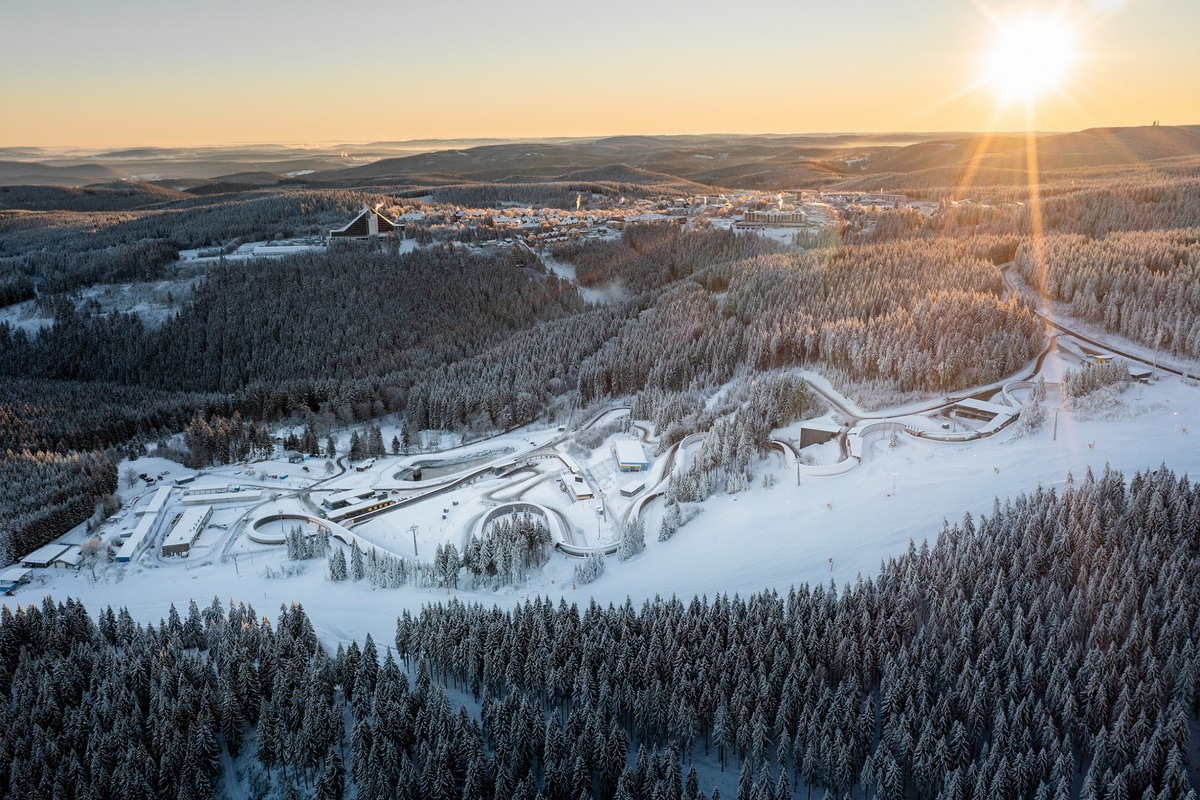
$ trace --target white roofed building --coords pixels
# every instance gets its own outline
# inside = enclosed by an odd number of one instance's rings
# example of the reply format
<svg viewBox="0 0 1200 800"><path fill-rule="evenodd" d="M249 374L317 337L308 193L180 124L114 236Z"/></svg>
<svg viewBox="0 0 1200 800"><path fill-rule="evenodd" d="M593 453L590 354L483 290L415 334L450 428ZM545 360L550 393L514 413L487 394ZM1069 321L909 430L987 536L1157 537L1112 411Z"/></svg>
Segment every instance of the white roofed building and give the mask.
<svg viewBox="0 0 1200 800"><path fill-rule="evenodd" d="M162 556L177 555L186 555L200 534L212 513L211 505L186 509L179 517L172 529L163 542L162 551Z"/></svg>
<svg viewBox="0 0 1200 800"><path fill-rule="evenodd" d="M21 558L21 563L24 567L31 568L45 568L51 566L55 560L67 550L68 546L64 544L51 543L43 546Z"/></svg>
<svg viewBox="0 0 1200 800"><path fill-rule="evenodd" d="M631 440L618 440L614 446L614 453L619 469L624 472L639 472L649 469L651 463L646 457L642 446L639 442Z"/></svg>

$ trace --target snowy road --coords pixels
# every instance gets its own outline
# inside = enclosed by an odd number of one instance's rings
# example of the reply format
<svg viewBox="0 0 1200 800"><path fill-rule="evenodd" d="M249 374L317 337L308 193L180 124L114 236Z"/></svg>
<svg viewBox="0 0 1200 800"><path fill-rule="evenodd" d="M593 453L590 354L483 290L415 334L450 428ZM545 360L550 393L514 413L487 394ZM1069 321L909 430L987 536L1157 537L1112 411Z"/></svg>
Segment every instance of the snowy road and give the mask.
<svg viewBox="0 0 1200 800"><path fill-rule="evenodd" d="M1172 365L1157 357L1148 359L1143 355L1135 354L1125 347L1112 345L1111 340L1101 340L1080 332L1077 328L1070 328L1061 323L1044 305L1044 298L1032 294L1026 286L1024 292L1012 278L1010 271L1015 262L1008 262L998 266L1008 289L1015 294L1024 296L1033 301L1035 314L1050 327L1062 334L1066 334L1102 350L1124 358L1129 361L1151 366L1173 375L1194 380L1200 380L1200 375Z"/></svg>

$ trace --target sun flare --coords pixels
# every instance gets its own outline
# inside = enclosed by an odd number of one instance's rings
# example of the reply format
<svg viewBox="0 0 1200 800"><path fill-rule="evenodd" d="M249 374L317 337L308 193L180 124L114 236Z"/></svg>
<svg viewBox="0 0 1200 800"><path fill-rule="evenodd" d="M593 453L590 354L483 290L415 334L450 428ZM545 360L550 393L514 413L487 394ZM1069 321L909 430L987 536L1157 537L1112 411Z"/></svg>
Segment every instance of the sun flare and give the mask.
<svg viewBox="0 0 1200 800"><path fill-rule="evenodd" d="M996 40L984 59L984 81L998 91L1004 101L1032 101L1047 93L1060 90L1077 58L1075 30L1060 16L1050 16L1031 12L996 24Z"/></svg>

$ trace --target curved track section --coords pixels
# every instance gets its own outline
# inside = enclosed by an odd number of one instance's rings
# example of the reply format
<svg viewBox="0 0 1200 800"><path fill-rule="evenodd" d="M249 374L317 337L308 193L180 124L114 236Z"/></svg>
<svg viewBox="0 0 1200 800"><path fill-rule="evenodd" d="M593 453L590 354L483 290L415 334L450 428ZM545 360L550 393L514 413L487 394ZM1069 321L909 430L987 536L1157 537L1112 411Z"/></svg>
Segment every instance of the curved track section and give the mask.
<svg viewBox="0 0 1200 800"><path fill-rule="evenodd" d="M356 542L360 550L383 549L363 538L337 523L307 514L297 513L269 513L252 521L247 526L247 536L253 541L261 544L278 545L285 543L285 534L262 530L262 527L275 522L293 521L311 523L328 531L330 536L349 546Z"/></svg>
<svg viewBox="0 0 1200 800"><path fill-rule="evenodd" d="M522 513L532 513L544 518L550 530L552 540L558 543L564 538L559 522L547 507L534 503L523 501L513 501L503 503L487 512L473 527L473 534L482 538L489 524L500 517Z"/></svg>

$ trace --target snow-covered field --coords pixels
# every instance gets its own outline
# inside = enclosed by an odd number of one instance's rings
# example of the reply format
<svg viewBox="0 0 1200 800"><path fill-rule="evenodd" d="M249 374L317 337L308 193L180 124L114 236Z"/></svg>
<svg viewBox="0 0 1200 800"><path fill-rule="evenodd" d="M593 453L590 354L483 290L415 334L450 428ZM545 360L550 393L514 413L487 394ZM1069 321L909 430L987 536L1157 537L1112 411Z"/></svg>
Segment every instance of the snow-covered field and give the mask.
<svg viewBox="0 0 1200 800"><path fill-rule="evenodd" d="M137 314L148 327L157 328L188 299L198 278L120 284L101 284L78 290L74 295L77 307L94 306L101 314L116 311ZM53 324L53 318L44 314L33 299L0 308L0 322L6 322L29 333L37 333Z"/></svg>
<svg viewBox="0 0 1200 800"><path fill-rule="evenodd" d="M611 304L621 302L628 298L629 294L619 280L615 280L602 289L592 288L579 285L578 290L585 301L589 303ZM572 282L576 282L576 270L575 265L552 258L548 255L541 255L542 261L549 270L559 277Z"/></svg>
<svg viewBox="0 0 1200 800"><path fill-rule="evenodd" d="M301 602L330 646L371 633L380 641L390 641L397 613L451 596L507 607L537 593L584 604L592 597L603 603L667 596L782 590L796 583L835 580L839 585L876 572L880 561L905 551L910 540L934 539L943 520L990 513L994 502L1041 486L1061 488L1069 475L1109 465L1126 473L1163 465L1196 476L1200 468L1200 386L1164 376L1151 385L1134 384L1121 395L1119 406L1092 420L1064 411L1054 415L1055 393L1048 396L1046 424L1032 434L1018 436L1012 427L993 437L964 444L900 437L893 449L886 434L867 437L864 461L838 477L797 477L793 459L774 452L757 466L760 476L746 492L709 498L700 514L667 542L656 541L662 500L651 501L642 517L647 526L647 550L627 563L610 559L605 575L593 585L574 587L570 581L576 561L557 553L527 584L494 592L411 588L375 590L366 582L329 583L324 561L286 562L284 547L248 543L237 521L250 511L246 506L219 507L212 520L229 529L206 529L190 559L160 559L154 548L135 565L100 564L93 570L40 570L32 585L20 588L16 603L40 602L44 595L80 597L91 608L127 606L137 619L155 621L194 598L203 605L213 597L241 599L273 617L281 603ZM414 524L422 560L443 540L460 546L468 530L489 507L519 498L556 508L593 543L615 533L615 520L630 504L617 490L625 475L606 465L611 437L583 465L606 495L608 519L599 519L595 501L571 502L557 485L557 459L538 460L506 480L488 474L463 487L355 526L355 532L402 556L411 557ZM326 490L366 487L387 491L404 486L398 497L412 496L414 483L396 481L396 472L415 461L438 458L469 459L490 451L512 449L496 461L512 462L557 439L553 430L519 432L439 456L427 454L381 459L370 469L325 480L323 459L309 460L310 473L283 462L258 463L254 477L237 467L215 469L195 484L238 483L274 494L294 493L322 481L309 495L315 505ZM139 471L169 473L167 480L189 472L166 460L142 458L132 464ZM131 521L126 512L103 529L106 537ZM1045 367L1050 378L1063 367L1052 357ZM121 488L129 500L147 491ZM774 486L764 487L763 474L774 475ZM287 472L287 481L262 477ZM262 509L280 501L263 497ZM816 462L837 458L822 451ZM279 577L289 566L296 575Z"/></svg>

